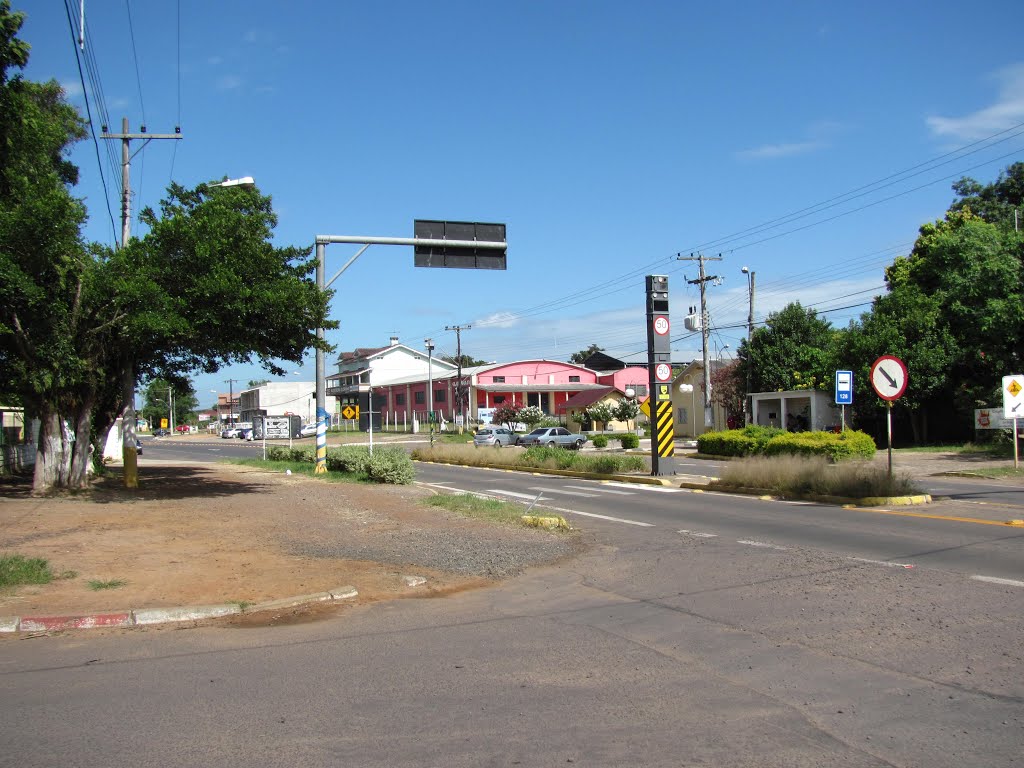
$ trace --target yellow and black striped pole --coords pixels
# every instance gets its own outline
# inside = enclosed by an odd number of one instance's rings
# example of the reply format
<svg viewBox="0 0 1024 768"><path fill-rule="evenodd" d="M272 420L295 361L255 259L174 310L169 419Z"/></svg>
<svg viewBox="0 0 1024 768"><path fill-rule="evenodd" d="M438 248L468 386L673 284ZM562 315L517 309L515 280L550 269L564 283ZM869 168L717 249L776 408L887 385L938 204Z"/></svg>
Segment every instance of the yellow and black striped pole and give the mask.
<svg viewBox="0 0 1024 768"><path fill-rule="evenodd" d="M671 394L672 380L670 326L667 275L648 275L646 279L646 297L650 407L652 432L651 451L652 475L676 474L671 458L674 454L674 435Z"/></svg>

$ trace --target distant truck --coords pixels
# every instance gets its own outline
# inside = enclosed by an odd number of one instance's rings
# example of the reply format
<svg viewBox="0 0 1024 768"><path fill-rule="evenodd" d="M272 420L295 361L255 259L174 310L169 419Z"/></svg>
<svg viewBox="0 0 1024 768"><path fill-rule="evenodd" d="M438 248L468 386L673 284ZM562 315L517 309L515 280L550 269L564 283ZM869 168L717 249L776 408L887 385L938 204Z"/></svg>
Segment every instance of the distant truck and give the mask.
<svg viewBox="0 0 1024 768"><path fill-rule="evenodd" d="M541 445L546 446L555 446L579 450L587 441L587 437L581 434L573 433L563 427L537 428L529 433L518 437L517 444L523 446Z"/></svg>

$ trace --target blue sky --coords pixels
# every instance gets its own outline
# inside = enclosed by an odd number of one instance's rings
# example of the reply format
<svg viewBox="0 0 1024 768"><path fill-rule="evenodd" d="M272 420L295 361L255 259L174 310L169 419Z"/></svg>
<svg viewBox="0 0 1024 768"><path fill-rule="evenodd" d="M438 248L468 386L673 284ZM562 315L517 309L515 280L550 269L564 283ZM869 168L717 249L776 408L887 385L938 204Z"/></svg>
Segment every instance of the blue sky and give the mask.
<svg viewBox="0 0 1024 768"><path fill-rule="evenodd" d="M910 249L920 224L941 217L953 197L949 184L964 174L986 182L1024 155L1024 3L996 0L970 8L955 2L778 3L608 2L267 2L263 0L142 3L86 1L86 59L102 92L85 79L95 123L101 100L113 131L126 115L132 129L164 134L181 125L183 141L152 141L132 162L133 209L157 203L171 178L189 187L205 180L251 175L274 200L280 245L311 245L316 234L411 237L414 218L506 222L509 266L505 272L416 269L408 247L372 246L337 283L332 315L341 325L327 337L340 350L385 345L392 333L414 348L433 336L438 354L455 353L456 339L444 326L465 325L462 351L485 360L562 359L594 342L629 362L645 363L644 274L669 275L674 360L700 357L700 340L682 327L687 308L698 303L695 263L675 259L695 251L723 259L707 265L723 282L707 290L712 323L711 355L730 356L745 335L748 293L743 265L756 272L755 321L797 299L843 327L883 288L883 268ZM61 81L74 104L85 107L67 14L62 3L13 0L29 16L20 36L33 46L27 77ZM89 140L74 151L91 217L87 237L112 244L119 237L116 164ZM265 378L257 366L236 366L194 381L202 405L229 379ZM334 275L357 248L333 244L327 248L327 275ZM312 355L298 375L313 380Z"/></svg>

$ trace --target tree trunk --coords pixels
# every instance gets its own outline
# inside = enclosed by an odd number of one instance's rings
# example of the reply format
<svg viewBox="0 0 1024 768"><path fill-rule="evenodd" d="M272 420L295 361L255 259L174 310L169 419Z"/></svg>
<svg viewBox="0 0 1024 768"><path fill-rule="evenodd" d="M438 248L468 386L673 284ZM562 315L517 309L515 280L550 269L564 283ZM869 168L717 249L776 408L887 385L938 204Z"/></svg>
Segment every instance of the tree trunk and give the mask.
<svg viewBox="0 0 1024 768"><path fill-rule="evenodd" d="M75 440L71 447L67 484L67 488L78 489L86 487L89 481L88 474L92 449L91 434L91 425L92 399L89 398L79 406L79 410L74 416L74 428Z"/></svg>
<svg viewBox="0 0 1024 768"><path fill-rule="evenodd" d="M33 483L33 493L44 493L67 486L70 464L69 444L63 422L55 411L47 409L39 414L40 423Z"/></svg>

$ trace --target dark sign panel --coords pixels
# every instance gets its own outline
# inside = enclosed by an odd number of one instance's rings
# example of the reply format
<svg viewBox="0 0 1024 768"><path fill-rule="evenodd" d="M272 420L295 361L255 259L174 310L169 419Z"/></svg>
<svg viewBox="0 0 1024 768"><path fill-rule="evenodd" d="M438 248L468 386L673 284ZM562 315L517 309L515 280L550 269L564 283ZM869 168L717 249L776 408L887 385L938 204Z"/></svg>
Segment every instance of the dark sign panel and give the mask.
<svg viewBox="0 0 1024 768"><path fill-rule="evenodd" d="M414 249L414 266L422 267L506 270L507 249L440 245L428 246L416 245ZM414 225L414 238L420 239L506 243L506 224L420 220L415 220Z"/></svg>

